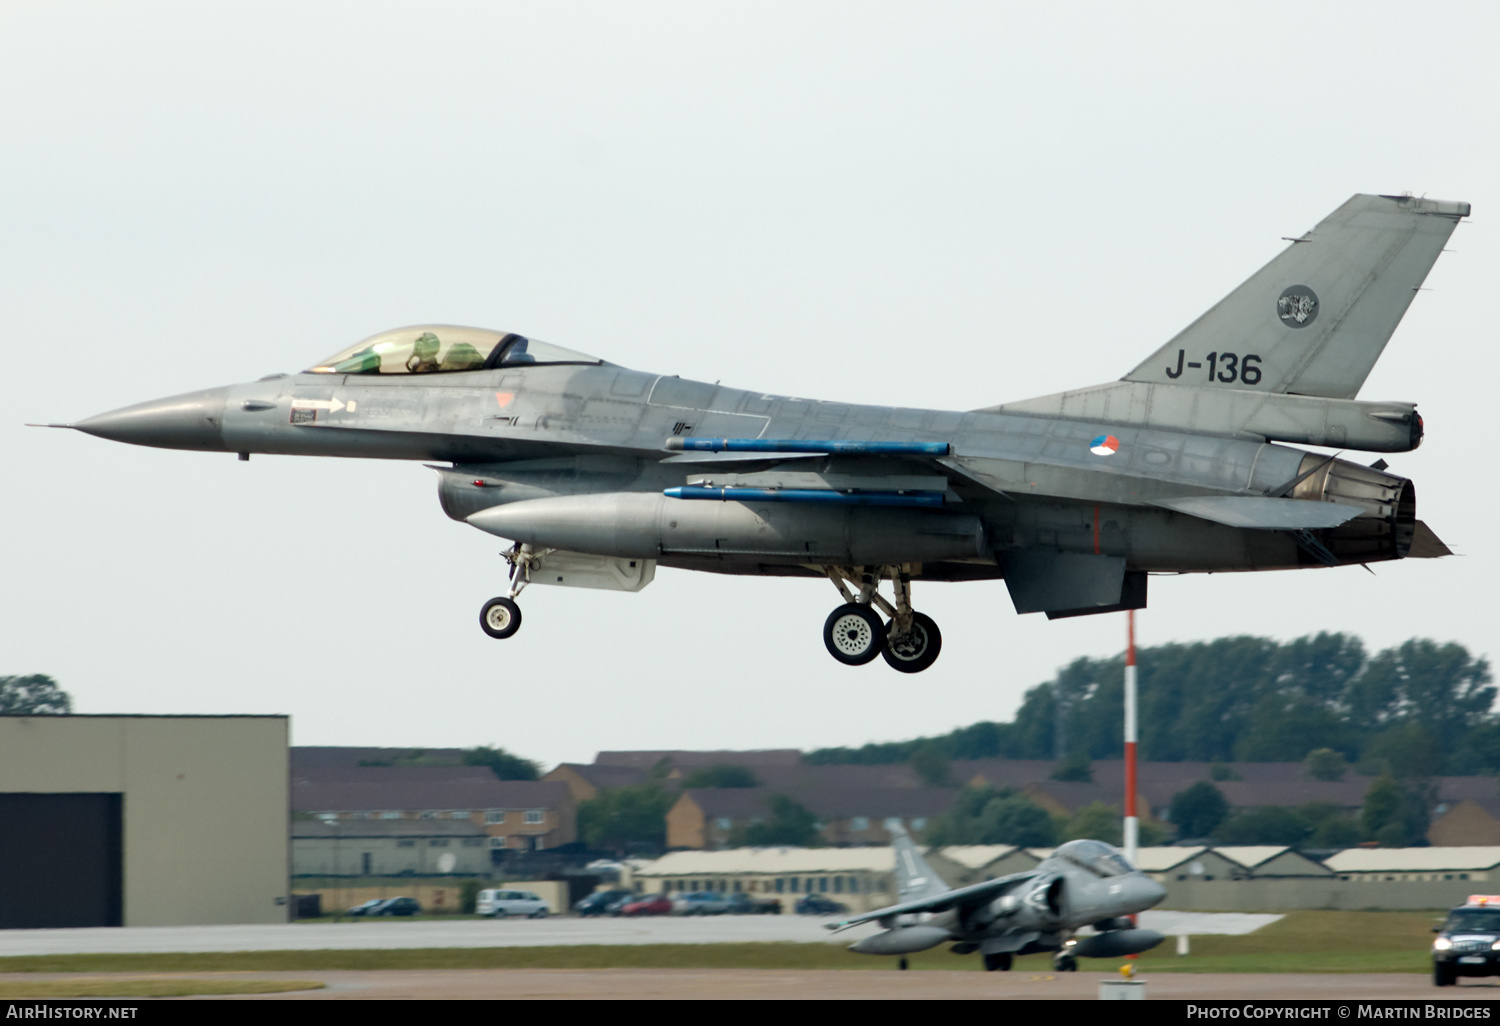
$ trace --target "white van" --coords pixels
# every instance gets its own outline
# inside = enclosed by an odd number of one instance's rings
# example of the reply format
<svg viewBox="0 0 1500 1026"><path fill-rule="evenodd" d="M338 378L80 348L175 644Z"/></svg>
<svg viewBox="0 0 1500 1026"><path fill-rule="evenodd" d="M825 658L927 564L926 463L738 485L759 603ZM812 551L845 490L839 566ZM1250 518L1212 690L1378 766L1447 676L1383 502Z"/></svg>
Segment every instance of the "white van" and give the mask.
<svg viewBox="0 0 1500 1026"><path fill-rule="evenodd" d="M538 919L547 917L552 911L546 902L533 892L496 889L486 889L479 891L476 902L476 912L482 916L501 918L512 915L525 916Z"/></svg>

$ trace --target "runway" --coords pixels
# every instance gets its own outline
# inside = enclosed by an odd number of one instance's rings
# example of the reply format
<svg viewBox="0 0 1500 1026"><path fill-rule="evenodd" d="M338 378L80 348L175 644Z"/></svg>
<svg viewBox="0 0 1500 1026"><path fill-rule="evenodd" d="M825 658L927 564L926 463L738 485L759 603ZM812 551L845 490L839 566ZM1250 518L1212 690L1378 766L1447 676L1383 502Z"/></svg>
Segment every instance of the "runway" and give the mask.
<svg viewBox="0 0 1500 1026"><path fill-rule="evenodd" d="M1119 978L1111 973L976 972L867 970L832 971L611 969L607 970L551 970L301 971L277 973L152 974L214 978L318 980L326 989L240 997L234 1000L560 999L827 1000L970 1000L993 999L1097 1000L1100 981ZM1435 988L1426 974L1350 974L1346 975L1157 973L1142 977L1147 1000L1286 1000L1363 1001L1401 999L1486 1001L1500 999L1500 985L1487 980L1465 981L1452 988ZM0 981L133 977L141 974L0 974Z"/></svg>
<svg viewBox="0 0 1500 1026"><path fill-rule="evenodd" d="M0 931L0 957L61 954L112 953L240 952L244 951L526 947L558 945L628 945L763 942L817 942L846 945L879 929L873 923L835 934L825 928L834 919L796 916L718 916L712 917L582 918L569 916L535 920L507 919L402 920L392 919L262 925L139 927ZM1268 914L1151 911L1141 915L1141 925L1167 935L1244 934L1281 918Z"/></svg>

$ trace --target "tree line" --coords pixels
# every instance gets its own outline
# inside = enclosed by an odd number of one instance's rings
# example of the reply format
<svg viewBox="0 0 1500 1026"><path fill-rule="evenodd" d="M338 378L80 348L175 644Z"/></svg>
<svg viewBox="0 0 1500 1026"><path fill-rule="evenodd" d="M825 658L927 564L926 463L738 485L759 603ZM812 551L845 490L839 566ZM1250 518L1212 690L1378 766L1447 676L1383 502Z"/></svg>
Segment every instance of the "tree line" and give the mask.
<svg viewBox="0 0 1500 1026"><path fill-rule="evenodd" d="M1361 771L1375 776L1387 769L1402 778L1500 772L1500 719L1492 708L1496 695L1488 663L1458 644L1416 638L1369 656L1359 637L1341 633L1320 633L1285 642L1247 636L1143 648L1138 651L1140 759L1163 761L1301 761L1318 748L1331 750ZM915 768L953 759L1013 758L1085 761L1122 757L1123 657L1077 659L1026 692L1011 722L979 722L936 737L815 750L804 756L807 763L875 764L913 761Z"/></svg>

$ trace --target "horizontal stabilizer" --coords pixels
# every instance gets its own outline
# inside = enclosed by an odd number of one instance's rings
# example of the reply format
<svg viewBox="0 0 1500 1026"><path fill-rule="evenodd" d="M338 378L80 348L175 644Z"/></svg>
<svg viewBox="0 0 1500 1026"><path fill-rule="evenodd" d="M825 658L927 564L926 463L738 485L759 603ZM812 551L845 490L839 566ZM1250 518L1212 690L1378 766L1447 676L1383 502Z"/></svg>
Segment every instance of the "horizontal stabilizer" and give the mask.
<svg viewBox="0 0 1500 1026"><path fill-rule="evenodd" d="M1254 496L1197 496L1183 498L1156 500L1154 505L1237 528L1275 530L1301 530L1333 528L1361 514L1364 510L1352 506L1328 502Z"/></svg>
<svg viewBox="0 0 1500 1026"><path fill-rule="evenodd" d="M1437 558L1453 555L1452 551L1446 546L1424 522L1417 520L1415 524L1414 536L1407 558Z"/></svg>

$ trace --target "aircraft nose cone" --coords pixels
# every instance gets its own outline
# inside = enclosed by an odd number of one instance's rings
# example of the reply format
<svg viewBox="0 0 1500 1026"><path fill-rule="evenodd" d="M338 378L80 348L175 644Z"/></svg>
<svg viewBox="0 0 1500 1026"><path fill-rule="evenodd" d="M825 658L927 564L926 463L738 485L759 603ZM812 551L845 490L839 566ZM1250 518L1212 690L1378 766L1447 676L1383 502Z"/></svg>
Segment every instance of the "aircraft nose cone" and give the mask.
<svg viewBox="0 0 1500 1026"><path fill-rule="evenodd" d="M1145 876L1141 875L1130 878L1127 883L1127 897L1133 907L1143 910L1153 907L1165 898L1166 890L1161 884Z"/></svg>
<svg viewBox="0 0 1500 1026"><path fill-rule="evenodd" d="M229 387L219 387L142 403L94 416L72 425L76 429L98 437L132 444L179 449L224 451L222 433L223 413Z"/></svg>

